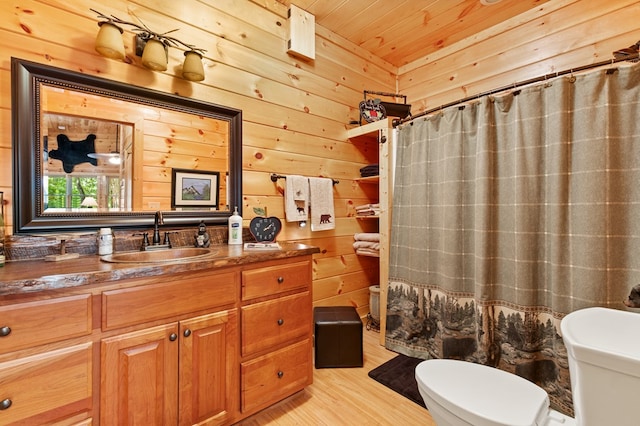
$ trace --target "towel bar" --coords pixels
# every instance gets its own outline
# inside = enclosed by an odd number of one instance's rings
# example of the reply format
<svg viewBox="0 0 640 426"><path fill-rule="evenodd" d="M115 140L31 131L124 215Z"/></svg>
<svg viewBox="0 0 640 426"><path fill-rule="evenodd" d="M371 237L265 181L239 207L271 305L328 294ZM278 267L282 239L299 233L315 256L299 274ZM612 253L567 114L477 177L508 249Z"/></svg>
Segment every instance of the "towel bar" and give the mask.
<svg viewBox="0 0 640 426"><path fill-rule="evenodd" d="M272 173L270 176L272 182L276 182L279 179L286 179L286 176L282 175L277 175L279 174ZM332 179L333 185L335 185L339 183L339 181L334 179Z"/></svg>

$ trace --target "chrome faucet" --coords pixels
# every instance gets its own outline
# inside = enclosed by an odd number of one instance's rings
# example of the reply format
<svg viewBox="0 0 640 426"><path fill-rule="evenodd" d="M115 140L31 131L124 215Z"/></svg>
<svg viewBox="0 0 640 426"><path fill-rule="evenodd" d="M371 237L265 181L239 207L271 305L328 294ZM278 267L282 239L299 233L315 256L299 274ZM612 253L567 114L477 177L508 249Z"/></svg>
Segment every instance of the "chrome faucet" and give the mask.
<svg viewBox="0 0 640 426"><path fill-rule="evenodd" d="M161 211L156 211L155 213L154 226L154 231L152 240L152 244L154 245L158 245L160 244L160 240L159 225L163 225L164 223L163 216Z"/></svg>

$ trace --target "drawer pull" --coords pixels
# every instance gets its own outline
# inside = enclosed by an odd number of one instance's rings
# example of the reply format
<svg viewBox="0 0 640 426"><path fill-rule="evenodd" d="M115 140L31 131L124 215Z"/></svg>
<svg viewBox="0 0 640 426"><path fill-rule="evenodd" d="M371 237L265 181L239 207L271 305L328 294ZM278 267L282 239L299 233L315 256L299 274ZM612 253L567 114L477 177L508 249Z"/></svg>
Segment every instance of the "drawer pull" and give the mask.
<svg viewBox="0 0 640 426"><path fill-rule="evenodd" d="M4 326L0 328L0 337L4 337L8 336L11 332L11 328L8 326Z"/></svg>
<svg viewBox="0 0 640 426"><path fill-rule="evenodd" d="M280 284L282 284L284 281L284 277L280 276L277 278L277 282Z"/></svg>
<svg viewBox="0 0 640 426"><path fill-rule="evenodd" d="M177 336L178 337L176 333L171 333L169 337L170 342L171 341L173 341L177 340Z"/></svg>
<svg viewBox="0 0 640 426"><path fill-rule="evenodd" d="M281 326L284 324L284 320L281 318L282 319L278 319L277 323L280 327Z"/></svg>
<svg viewBox="0 0 640 426"><path fill-rule="evenodd" d="M184 337L189 337L191 334L191 330L189 329L185 329L183 333Z"/></svg>
<svg viewBox="0 0 640 426"><path fill-rule="evenodd" d="M12 400L8 398L3 400L0 403L0 410L5 410L11 407L12 404Z"/></svg>
<svg viewBox="0 0 640 426"><path fill-rule="evenodd" d="M284 372L280 370L281 371L278 371L277 375L280 380L284 375Z"/></svg>

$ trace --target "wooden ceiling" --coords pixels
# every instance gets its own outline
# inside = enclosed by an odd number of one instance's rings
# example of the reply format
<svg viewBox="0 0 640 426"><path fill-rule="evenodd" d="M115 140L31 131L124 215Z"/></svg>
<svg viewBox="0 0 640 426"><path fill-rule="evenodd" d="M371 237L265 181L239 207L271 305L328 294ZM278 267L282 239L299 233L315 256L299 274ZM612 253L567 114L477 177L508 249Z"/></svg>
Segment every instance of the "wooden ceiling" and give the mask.
<svg viewBox="0 0 640 426"><path fill-rule="evenodd" d="M405 65L498 24L533 8L537 7L550 0L377 0L277 0L287 6L292 3L314 15L317 24L337 34L397 67ZM494 3L489 5L483 3Z"/></svg>

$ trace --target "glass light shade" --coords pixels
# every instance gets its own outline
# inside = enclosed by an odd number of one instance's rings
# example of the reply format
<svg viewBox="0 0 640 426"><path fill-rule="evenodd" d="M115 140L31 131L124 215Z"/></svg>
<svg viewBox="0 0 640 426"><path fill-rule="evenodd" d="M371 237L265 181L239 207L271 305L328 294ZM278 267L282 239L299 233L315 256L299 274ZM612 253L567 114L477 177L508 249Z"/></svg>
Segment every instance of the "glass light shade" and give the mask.
<svg viewBox="0 0 640 426"><path fill-rule="evenodd" d="M109 58L123 60L125 55L124 43L122 37L123 30L110 22L105 21L103 22L99 22L100 29L96 39L95 48L101 55Z"/></svg>
<svg viewBox="0 0 640 426"><path fill-rule="evenodd" d="M167 64L168 60L165 45L157 39L151 38L147 40L147 41L142 54L142 63L145 67L155 71L165 71L167 68Z"/></svg>
<svg viewBox="0 0 640 426"><path fill-rule="evenodd" d="M182 75L184 79L191 81L200 81L204 80L204 70L202 60L202 56L198 52L194 51L186 51L185 54L185 58L183 66Z"/></svg>

